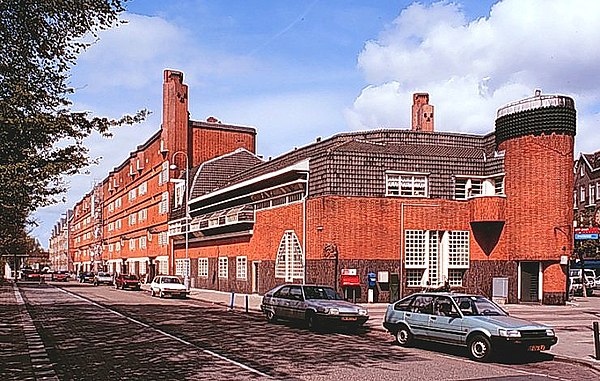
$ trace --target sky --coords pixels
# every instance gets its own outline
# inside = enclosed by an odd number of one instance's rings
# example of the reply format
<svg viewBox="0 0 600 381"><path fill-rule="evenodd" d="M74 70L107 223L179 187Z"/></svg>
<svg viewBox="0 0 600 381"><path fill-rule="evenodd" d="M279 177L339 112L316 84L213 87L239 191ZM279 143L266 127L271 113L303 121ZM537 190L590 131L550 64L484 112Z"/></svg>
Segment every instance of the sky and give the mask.
<svg viewBox="0 0 600 381"><path fill-rule="evenodd" d="M342 132L383 128L409 128L413 92L428 92L435 109L435 130L479 134L493 132L496 112L503 104L533 95L536 88L547 94L560 94L574 97L578 121L574 155L600 150L600 135L595 131L600 122L600 1L590 0L474 0L454 1L352 0L224 0L129 0L121 19L128 22L99 34L98 40L80 56L71 74L73 110L115 118L146 108L153 112L143 124L115 129L110 140L93 134L85 143L98 163L65 180L69 187L63 203L40 209L34 215L38 225L31 233L46 248L53 227L63 214L115 168L161 127L163 69L181 70L189 87L189 107L192 120L204 120L212 115L224 123L256 127L258 155L275 157L320 138Z"/></svg>

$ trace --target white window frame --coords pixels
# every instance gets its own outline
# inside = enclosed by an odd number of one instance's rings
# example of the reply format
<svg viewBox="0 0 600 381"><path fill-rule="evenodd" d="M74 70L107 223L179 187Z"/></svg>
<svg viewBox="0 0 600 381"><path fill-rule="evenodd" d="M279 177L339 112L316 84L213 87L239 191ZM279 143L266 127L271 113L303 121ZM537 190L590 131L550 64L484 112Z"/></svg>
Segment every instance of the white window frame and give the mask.
<svg viewBox="0 0 600 381"><path fill-rule="evenodd" d="M121 197L118 197L115 201L115 209L118 208L120 208L122 206L122 202Z"/></svg>
<svg viewBox="0 0 600 381"><path fill-rule="evenodd" d="M185 277L185 276L189 277L190 273L190 259L182 258L184 259L176 259L175 262L176 267L175 270L175 275L177 275Z"/></svg>
<svg viewBox="0 0 600 381"><path fill-rule="evenodd" d="M147 209L142 209L138 211L138 220L139 222L147 220Z"/></svg>
<svg viewBox="0 0 600 381"><path fill-rule="evenodd" d="M202 278L208 278L209 274L209 262L208 258L198 258L198 276Z"/></svg>
<svg viewBox="0 0 600 381"><path fill-rule="evenodd" d="M146 194L147 192L147 181L145 181L139 185L138 193L140 196Z"/></svg>
<svg viewBox="0 0 600 381"><path fill-rule="evenodd" d="M225 279L229 278L228 277L228 257L218 257L218 278Z"/></svg>
<svg viewBox="0 0 600 381"><path fill-rule="evenodd" d="M428 174L424 173L387 172L386 173L386 196L421 198L427 198L429 194Z"/></svg>
<svg viewBox="0 0 600 381"><path fill-rule="evenodd" d="M247 278L247 257L245 256L237 256L236 259L236 278L239 279L246 280Z"/></svg>
<svg viewBox="0 0 600 381"><path fill-rule="evenodd" d="M128 193L128 199L130 202L136 199L137 195L137 191L135 187L134 189L131 189Z"/></svg>
<svg viewBox="0 0 600 381"><path fill-rule="evenodd" d="M174 189L175 207L179 207L183 205L184 198L185 194L185 182L178 182L177 184L176 182Z"/></svg>
<svg viewBox="0 0 600 381"><path fill-rule="evenodd" d="M130 240L129 238L129 249L131 250L135 250L135 239L131 238Z"/></svg>
<svg viewBox="0 0 600 381"><path fill-rule="evenodd" d="M159 215L160 214L165 214L169 212L169 195L168 191L166 191L161 194L161 200L158 206Z"/></svg>
<svg viewBox="0 0 600 381"><path fill-rule="evenodd" d="M304 271L305 259L303 250L295 231L291 230L286 230L281 239L276 256L275 269L275 278L284 278L286 282L291 282L296 279L300 280L304 280Z"/></svg>
<svg viewBox="0 0 600 381"><path fill-rule="evenodd" d="M159 186L169 182L169 163L170 162L166 161L161 164L161 169L159 173L158 182Z"/></svg>
<svg viewBox="0 0 600 381"><path fill-rule="evenodd" d="M137 214L135 213L131 213L128 218L128 224L129 226L133 226L136 225L137 221Z"/></svg>
<svg viewBox="0 0 600 381"><path fill-rule="evenodd" d="M147 246L147 240L146 236L141 236L143 237L139 237L139 240L138 245L140 249L145 249Z"/></svg>
<svg viewBox="0 0 600 381"><path fill-rule="evenodd" d="M596 188L594 184L589 184L588 201L588 205L593 205L595 204L596 196L595 192Z"/></svg>

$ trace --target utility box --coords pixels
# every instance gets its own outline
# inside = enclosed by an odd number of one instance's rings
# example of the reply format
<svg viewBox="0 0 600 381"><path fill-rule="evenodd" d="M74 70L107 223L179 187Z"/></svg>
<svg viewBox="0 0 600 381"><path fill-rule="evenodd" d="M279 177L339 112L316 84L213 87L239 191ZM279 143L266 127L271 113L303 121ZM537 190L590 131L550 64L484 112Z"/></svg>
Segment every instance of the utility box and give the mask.
<svg viewBox="0 0 600 381"><path fill-rule="evenodd" d="M492 300L499 304L503 304L507 303L508 299L508 278L502 277L503 278L493 278L492 283Z"/></svg>

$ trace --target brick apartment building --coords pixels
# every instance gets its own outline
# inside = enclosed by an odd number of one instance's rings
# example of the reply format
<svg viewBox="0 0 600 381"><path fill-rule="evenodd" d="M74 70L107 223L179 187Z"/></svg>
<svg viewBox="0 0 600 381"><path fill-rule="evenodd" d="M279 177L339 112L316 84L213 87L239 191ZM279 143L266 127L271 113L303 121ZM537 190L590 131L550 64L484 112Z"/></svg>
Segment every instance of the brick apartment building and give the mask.
<svg viewBox="0 0 600 381"><path fill-rule="evenodd" d="M188 120L188 92L181 72L166 70L163 89L163 124L158 132L138 148L74 207L71 241L78 266L141 274L172 273L190 277L192 287L259 294L283 282L327 283L365 302L368 273L376 274L375 298L384 302L427 287L435 287L447 282L455 289L492 296L493 289L510 302L565 303L566 269L559 260L573 251L573 145L576 117L572 98L540 94L503 106L498 112L494 131L483 136L434 131L434 109L427 94L414 94L411 129L393 129L343 133L308 144L266 162L255 154L255 129L222 124L210 117L205 123Z"/></svg>
<svg viewBox="0 0 600 381"><path fill-rule="evenodd" d="M54 226L49 241L49 258L50 266L53 270L64 271L73 271L73 259L69 250L69 222L72 213L69 209Z"/></svg>
<svg viewBox="0 0 600 381"><path fill-rule="evenodd" d="M121 272L135 273L142 276L173 273L171 248L167 233L170 200L177 185L169 180L185 169L240 148L255 152L255 128L220 124L212 117L206 122L188 120L188 88L183 82L183 73L166 69L164 73L163 94L163 120L161 128L114 169L74 206L71 220L71 249L73 253L75 271L105 270L112 273Z"/></svg>
<svg viewBox="0 0 600 381"><path fill-rule="evenodd" d="M427 94L414 94L412 130L399 129L344 133L308 145L257 165L249 152L238 150L200 165L192 170L189 206L187 213L183 196L174 198L169 229L178 274L191 276L192 286L227 291L261 293L282 282L326 283L340 287L344 293L365 300L368 273L374 273L377 279L375 293L380 301L394 299L426 287L434 287L447 282L455 289L492 295L493 278L498 278L500 293L510 302L538 302L560 304L565 302L566 268L560 264L561 257L572 253L572 170L575 112L573 99L562 97L537 95L505 106L498 111L495 131L484 136L435 132L433 106L429 105Z"/></svg>
<svg viewBox="0 0 600 381"><path fill-rule="evenodd" d="M578 226L586 227L591 226L600 226L600 151L589 154L582 153L575 162L574 173L574 192L573 196L574 200L575 218L577 222Z"/></svg>

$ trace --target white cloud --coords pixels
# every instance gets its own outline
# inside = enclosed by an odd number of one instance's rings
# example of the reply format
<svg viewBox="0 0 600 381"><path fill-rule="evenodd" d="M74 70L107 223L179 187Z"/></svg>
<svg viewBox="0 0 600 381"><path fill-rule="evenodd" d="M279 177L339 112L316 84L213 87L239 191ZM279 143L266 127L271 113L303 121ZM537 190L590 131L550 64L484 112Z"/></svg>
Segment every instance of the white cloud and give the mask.
<svg viewBox="0 0 600 381"><path fill-rule="evenodd" d="M541 88L544 93L557 93L571 96L575 99L580 117L578 141L594 141L596 151L600 143L587 124L597 122L599 117L586 114L600 105L600 78L597 74L597 68L600 64L600 2L557 0L506 0L493 5L489 18L467 21L459 6L453 3L441 2L426 6L416 2L404 10L375 40L367 42L358 59L358 65L371 85L362 92L346 112L346 118L352 128L377 128L384 124L393 122L399 127L409 127L410 107L413 91L429 92L436 115L436 130L485 133L493 130L496 110L504 104L533 94L534 89Z"/></svg>

